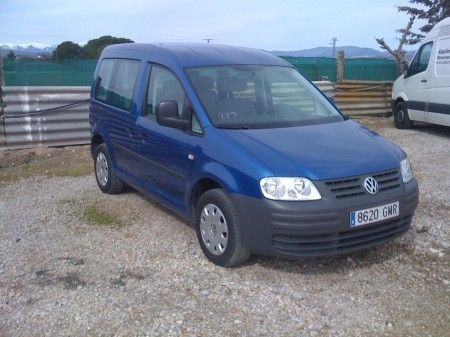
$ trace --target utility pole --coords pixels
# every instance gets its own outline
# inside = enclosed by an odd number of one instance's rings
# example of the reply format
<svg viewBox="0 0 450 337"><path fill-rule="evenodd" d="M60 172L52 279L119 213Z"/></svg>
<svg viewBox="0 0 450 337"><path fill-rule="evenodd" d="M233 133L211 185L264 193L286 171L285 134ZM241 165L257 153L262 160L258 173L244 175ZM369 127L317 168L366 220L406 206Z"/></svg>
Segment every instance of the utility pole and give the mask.
<svg viewBox="0 0 450 337"><path fill-rule="evenodd" d="M201 40L206 41L207 44L209 44L211 40L212 41L215 39L211 38L206 38Z"/></svg>
<svg viewBox="0 0 450 337"><path fill-rule="evenodd" d="M332 44L333 48L333 58L335 58L335 54L336 42L339 40L335 37L333 37L330 43L331 46Z"/></svg>

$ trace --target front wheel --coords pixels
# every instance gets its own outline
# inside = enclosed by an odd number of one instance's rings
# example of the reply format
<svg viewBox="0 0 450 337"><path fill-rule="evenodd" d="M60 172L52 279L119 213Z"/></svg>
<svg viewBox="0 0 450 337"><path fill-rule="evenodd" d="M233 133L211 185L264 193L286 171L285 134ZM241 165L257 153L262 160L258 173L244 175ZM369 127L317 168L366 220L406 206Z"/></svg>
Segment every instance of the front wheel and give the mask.
<svg viewBox="0 0 450 337"><path fill-rule="evenodd" d="M247 260L250 254L244 243L243 236L243 232L236 209L227 194L221 189L213 189L204 193L200 198L197 204L195 214L196 230L199 243L206 257L215 264L224 267L231 267L241 264Z"/></svg>
<svg viewBox="0 0 450 337"><path fill-rule="evenodd" d="M405 102L401 101L396 104L396 110L394 113L394 120L395 126L399 129L408 129L412 127L412 122L409 118L409 117Z"/></svg>

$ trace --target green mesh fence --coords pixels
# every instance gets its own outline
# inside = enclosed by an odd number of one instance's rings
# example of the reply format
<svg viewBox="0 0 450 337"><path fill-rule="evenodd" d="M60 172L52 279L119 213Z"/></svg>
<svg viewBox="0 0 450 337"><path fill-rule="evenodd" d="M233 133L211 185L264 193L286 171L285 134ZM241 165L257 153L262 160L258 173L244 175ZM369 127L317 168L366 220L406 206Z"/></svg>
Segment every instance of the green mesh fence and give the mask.
<svg viewBox="0 0 450 337"><path fill-rule="evenodd" d="M91 85L92 80L97 60L34 60L23 59L21 60L15 60L3 59L4 77L5 85L10 86L87 86ZM396 72L395 61L387 59L359 58L361 59L345 59L344 78L350 80L394 81L396 77ZM295 67L311 80L315 81L327 78L331 81L336 81L336 60L332 58L317 57L313 58L297 57L282 57Z"/></svg>
<svg viewBox="0 0 450 337"><path fill-rule="evenodd" d="M344 66L344 79L349 80L362 80L385 81L393 81L397 78L396 71L396 61L388 59L368 58L359 58L357 59L346 59Z"/></svg>
<svg viewBox="0 0 450 337"><path fill-rule="evenodd" d="M3 59L4 78L6 86L87 86L91 85L97 60L33 60L13 60Z"/></svg>
<svg viewBox="0 0 450 337"><path fill-rule="evenodd" d="M385 81L394 81L396 78L396 65L394 60L373 58L359 58L355 59L346 59L344 66L344 79L349 80L362 80ZM295 67L311 80L316 81L326 78L334 82L336 79L336 60L333 58L317 57L313 58L299 57L283 57L284 59Z"/></svg>
<svg viewBox="0 0 450 337"><path fill-rule="evenodd" d="M318 57L311 58L309 57L282 57L287 61L304 74L308 79L315 81L322 80L323 78L327 78L331 81L336 81L336 60L332 58Z"/></svg>

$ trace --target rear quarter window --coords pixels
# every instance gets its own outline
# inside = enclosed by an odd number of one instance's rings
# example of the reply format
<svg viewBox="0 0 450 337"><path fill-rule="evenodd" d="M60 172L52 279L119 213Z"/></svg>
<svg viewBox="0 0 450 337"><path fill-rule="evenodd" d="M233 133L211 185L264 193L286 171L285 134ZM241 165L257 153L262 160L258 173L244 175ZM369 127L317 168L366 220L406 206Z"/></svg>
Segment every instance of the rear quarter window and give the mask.
<svg viewBox="0 0 450 337"><path fill-rule="evenodd" d="M131 109L133 93L139 69L140 61L124 59L104 59L101 62L98 74L94 98L98 101L129 112Z"/></svg>

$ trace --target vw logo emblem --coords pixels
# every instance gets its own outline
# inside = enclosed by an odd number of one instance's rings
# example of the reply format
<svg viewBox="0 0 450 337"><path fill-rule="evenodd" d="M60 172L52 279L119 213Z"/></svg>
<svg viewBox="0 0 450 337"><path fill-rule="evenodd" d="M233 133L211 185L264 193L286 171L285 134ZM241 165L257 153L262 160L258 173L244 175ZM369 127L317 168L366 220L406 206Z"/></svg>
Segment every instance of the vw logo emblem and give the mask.
<svg viewBox="0 0 450 337"><path fill-rule="evenodd" d="M376 180L372 177L367 177L364 181L363 186L364 184L364 187L368 193L373 195L377 193L378 191L378 184Z"/></svg>

